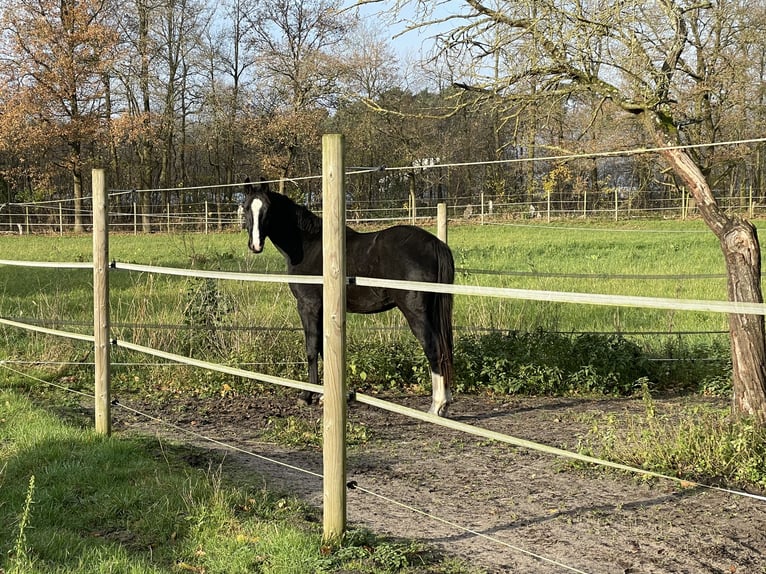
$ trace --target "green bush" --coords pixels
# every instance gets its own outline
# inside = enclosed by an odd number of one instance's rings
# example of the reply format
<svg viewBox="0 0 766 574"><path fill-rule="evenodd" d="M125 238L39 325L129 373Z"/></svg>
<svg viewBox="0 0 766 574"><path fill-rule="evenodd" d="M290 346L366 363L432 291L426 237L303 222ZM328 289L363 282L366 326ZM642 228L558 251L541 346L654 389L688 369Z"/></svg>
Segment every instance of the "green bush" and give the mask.
<svg viewBox="0 0 766 574"><path fill-rule="evenodd" d="M455 355L456 380L455 389L466 393L489 391L499 394L524 394L547 395L580 393L629 394L644 380L651 375L649 362L636 344L620 336L584 334L572 336L542 331L528 332L493 333L463 336L457 340Z"/></svg>
<svg viewBox="0 0 766 574"><path fill-rule="evenodd" d="M647 383L653 391L667 392L693 391L711 395L724 395L730 392L731 365L725 345L691 346L672 338L657 352L648 351L627 337L613 334L566 334L538 330L531 332L516 331L463 334L455 339L455 372L454 391L465 393L477 393L545 395L596 394L626 396L634 393ZM383 390L424 387L430 387L428 363L420 346L411 336L383 342L371 339L350 342L347 355L349 380L355 388Z"/></svg>

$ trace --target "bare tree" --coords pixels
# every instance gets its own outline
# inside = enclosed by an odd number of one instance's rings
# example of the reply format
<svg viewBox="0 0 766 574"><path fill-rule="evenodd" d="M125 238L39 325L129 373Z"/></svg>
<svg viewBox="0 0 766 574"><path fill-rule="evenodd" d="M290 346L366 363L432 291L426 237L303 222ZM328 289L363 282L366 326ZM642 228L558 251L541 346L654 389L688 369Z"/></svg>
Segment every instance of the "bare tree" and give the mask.
<svg viewBox="0 0 766 574"><path fill-rule="evenodd" d="M254 66L257 57L252 48L252 39L250 23L257 7L256 0L232 0L222 5L222 11L218 16L219 28L210 30L206 38L206 50L208 79L204 95L204 112L208 122L208 133L207 148L209 161L216 173L218 181L230 184L235 182L235 163L237 159L237 150L243 146L243 121L247 102L246 95L248 91L244 82L255 79L247 74Z"/></svg>
<svg viewBox="0 0 766 574"><path fill-rule="evenodd" d="M746 3L701 3L683 0L626 1L578 0L563 3L546 0L465 0L462 12L441 17L436 11L421 25L455 23L439 36L440 55L450 60L472 63L457 83L464 91L463 105L491 105L510 118L531 106L539 108L547 102L567 102L576 97L592 99L595 108L609 103L640 119L646 139L661 147L660 154L692 194L706 223L719 240L727 268L729 300L762 303L759 241L754 225L719 208L708 179L713 172L723 109L742 102L733 100L735 93L747 90L747 75L731 72L742 67L733 48L751 42L752 28ZM766 424L766 347L763 316L730 314L731 346L734 372L733 413L753 416L761 424ZM421 0L415 4L428 13L434 2Z"/></svg>
<svg viewBox="0 0 766 574"><path fill-rule="evenodd" d="M258 54L259 86L263 116L268 116L269 122L256 122L251 139L264 150L266 167L281 177L287 177L295 167L295 162L308 145L315 147L319 140L320 126L328 111L337 105L338 79L344 69L340 54L341 44L351 25L348 14L340 14L340 0L276 0L261 4L252 21L253 45ZM303 165L306 171L311 172L312 165Z"/></svg>

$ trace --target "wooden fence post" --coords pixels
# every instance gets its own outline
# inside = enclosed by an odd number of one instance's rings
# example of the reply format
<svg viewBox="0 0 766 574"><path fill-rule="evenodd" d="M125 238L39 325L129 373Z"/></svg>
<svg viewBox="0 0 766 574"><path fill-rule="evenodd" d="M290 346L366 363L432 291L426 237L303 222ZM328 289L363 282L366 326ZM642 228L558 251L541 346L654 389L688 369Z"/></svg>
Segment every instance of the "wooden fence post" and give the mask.
<svg viewBox="0 0 766 574"><path fill-rule="evenodd" d="M108 264L108 200L104 169L94 169L92 173L93 201L93 231L94 335L95 373L95 426L98 433L107 435L111 434L110 391L110 372L109 355L110 337Z"/></svg>
<svg viewBox="0 0 766 574"><path fill-rule="evenodd" d="M322 143L323 227L323 337L324 397L323 440L323 536L325 541L331 543L339 542L346 528L346 443L345 439L346 423L346 329L345 190L344 137L339 134L325 134Z"/></svg>
<svg viewBox="0 0 766 574"><path fill-rule="evenodd" d="M447 211L447 207L446 203L441 202L437 204L437 236L444 244L448 243L448 232Z"/></svg>

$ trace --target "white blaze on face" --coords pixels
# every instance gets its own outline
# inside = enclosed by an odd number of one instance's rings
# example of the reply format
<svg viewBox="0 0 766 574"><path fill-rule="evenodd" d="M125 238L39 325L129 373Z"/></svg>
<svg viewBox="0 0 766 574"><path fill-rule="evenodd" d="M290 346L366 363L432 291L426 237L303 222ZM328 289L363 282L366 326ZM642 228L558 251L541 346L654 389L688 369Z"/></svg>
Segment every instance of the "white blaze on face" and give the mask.
<svg viewBox="0 0 766 574"><path fill-rule="evenodd" d="M256 198L252 202L250 207L253 223L251 231L250 242L251 248L258 253L263 250L263 246L261 242L259 223L259 214L263 204L262 200Z"/></svg>

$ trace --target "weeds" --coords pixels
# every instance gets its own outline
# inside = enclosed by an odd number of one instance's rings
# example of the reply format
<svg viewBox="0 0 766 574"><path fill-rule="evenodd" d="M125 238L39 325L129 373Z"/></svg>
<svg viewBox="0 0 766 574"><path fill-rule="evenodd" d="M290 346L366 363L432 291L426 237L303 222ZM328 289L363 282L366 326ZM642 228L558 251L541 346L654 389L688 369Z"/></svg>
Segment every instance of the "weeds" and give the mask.
<svg viewBox="0 0 766 574"><path fill-rule="evenodd" d="M18 531L8 574L23 574L30 571L33 565L26 542L26 533L31 517L31 511L35 488L35 476L33 475L29 478L29 483L22 513L19 520Z"/></svg>
<svg viewBox="0 0 766 574"><path fill-rule="evenodd" d="M220 289L217 281L213 279L203 279L191 282L186 294L186 302L183 313L185 325L189 327L186 337L188 348L188 353L192 354L201 350L225 355L226 349L226 343L220 332L220 328L229 323L231 314L234 309L233 301Z"/></svg>
<svg viewBox="0 0 766 574"><path fill-rule="evenodd" d="M341 545L327 562L325 566L330 573L339 562L345 562L351 567L360 569L371 566L383 572L390 573L401 572L417 563L425 563L423 547L413 542L396 542L381 540L368 530L364 529L346 531Z"/></svg>
<svg viewBox="0 0 766 574"><path fill-rule="evenodd" d="M323 440L323 432L321 419L310 420L293 416L270 418L261 434L262 438L295 447L308 447L321 448ZM370 429L363 423L355 423L347 420L346 433L346 443L350 446L362 445L370 441Z"/></svg>
<svg viewBox="0 0 766 574"><path fill-rule="evenodd" d="M643 398L644 408L642 413L620 415L608 414L595 419L587 436L580 442L579 450L583 453L659 473L695 481L710 482L737 487L755 487L766 490L766 429L760 428L749 418L733 419L727 410L702 405L688 406L661 413L645 387Z"/></svg>

